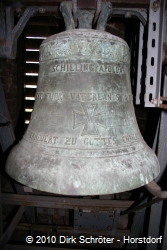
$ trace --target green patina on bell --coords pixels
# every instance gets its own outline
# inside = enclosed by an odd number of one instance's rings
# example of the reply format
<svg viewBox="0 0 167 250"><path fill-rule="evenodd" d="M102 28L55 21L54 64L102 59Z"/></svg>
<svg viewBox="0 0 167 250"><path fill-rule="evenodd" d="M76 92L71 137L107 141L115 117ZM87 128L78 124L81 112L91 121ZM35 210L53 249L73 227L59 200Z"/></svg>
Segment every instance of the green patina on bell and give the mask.
<svg viewBox="0 0 167 250"><path fill-rule="evenodd" d="M95 195L117 193L136 188L146 184L154 179L159 174L159 164L154 152L146 145L138 129L133 107L129 69L129 49L125 41L104 31L85 29L73 29L51 36L43 42L40 49L40 66L35 104L28 128L23 138L10 154L6 166L7 173L16 180L26 185L39 190L68 195Z"/></svg>

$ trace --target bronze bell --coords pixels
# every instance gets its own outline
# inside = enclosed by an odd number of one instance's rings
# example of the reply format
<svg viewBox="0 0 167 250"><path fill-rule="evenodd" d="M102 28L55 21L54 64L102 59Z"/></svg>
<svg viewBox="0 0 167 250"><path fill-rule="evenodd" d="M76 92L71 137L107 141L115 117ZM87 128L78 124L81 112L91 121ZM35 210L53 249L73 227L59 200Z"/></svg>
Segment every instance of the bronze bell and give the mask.
<svg viewBox="0 0 167 250"><path fill-rule="evenodd" d="M159 174L159 163L154 153L145 143L139 131L135 117L132 99L129 69L130 60L128 47L125 41L115 36L103 31L84 29L73 29L51 36L43 42L40 49L40 67L35 104L30 123L24 136L18 145L14 147L7 160L6 171L11 177L28 186L44 191L67 195L101 195L121 192L139 187L152 181Z"/></svg>

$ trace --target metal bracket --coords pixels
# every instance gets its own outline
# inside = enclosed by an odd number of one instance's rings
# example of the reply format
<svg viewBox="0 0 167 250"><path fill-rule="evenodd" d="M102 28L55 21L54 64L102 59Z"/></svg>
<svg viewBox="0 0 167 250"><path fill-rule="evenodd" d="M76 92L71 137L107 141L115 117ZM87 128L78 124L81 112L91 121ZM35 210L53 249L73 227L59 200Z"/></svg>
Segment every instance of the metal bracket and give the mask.
<svg viewBox="0 0 167 250"><path fill-rule="evenodd" d="M139 33L139 42L138 55L138 59L137 74L137 78L136 95L136 104L140 104L142 101L141 99L142 85L141 85L144 73L142 69L143 67L143 55L144 57L143 52L144 42L143 38L144 34L144 26L141 22L140 24Z"/></svg>
<svg viewBox="0 0 167 250"><path fill-rule="evenodd" d="M139 17L138 18L144 26L145 26L147 22L147 18L146 11L136 8L130 8L132 9L126 8L120 8L122 9L117 8L113 8L112 15L112 16L115 15L122 15L126 18L131 18L133 16Z"/></svg>
<svg viewBox="0 0 167 250"><path fill-rule="evenodd" d="M89 229L106 230L111 232L114 234L115 234L120 213L119 211L113 212L93 212L89 211L85 212L81 212L77 209L75 209L74 212L74 228L77 229Z"/></svg>
<svg viewBox="0 0 167 250"><path fill-rule="evenodd" d="M160 106L159 107L163 109L167 109L167 97L160 97ZM162 103L161 104L161 102L162 102ZM166 103L163 103L164 102Z"/></svg>
<svg viewBox="0 0 167 250"><path fill-rule="evenodd" d="M154 0L150 0L149 16L148 25L148 30L147 57L147 61L146 78L145 85L146 85L144 101L145 103L145 107L159 107L160 103L160 96L161 78L162 62L163 40L164 29L165 17L165 0L160 2L160 7L155 9L153 6L156 7L155 3L158 2Z"/></svg>
<svg viewBox="0 0 167 250"><path fill-rule="evenodd" d="M78 212L80 211L75 209L74 212L74 228L77 229L82 228L86 229L90 229L111 230L113 226L113 222L114 212L107 213L91 212Z"/></svg>

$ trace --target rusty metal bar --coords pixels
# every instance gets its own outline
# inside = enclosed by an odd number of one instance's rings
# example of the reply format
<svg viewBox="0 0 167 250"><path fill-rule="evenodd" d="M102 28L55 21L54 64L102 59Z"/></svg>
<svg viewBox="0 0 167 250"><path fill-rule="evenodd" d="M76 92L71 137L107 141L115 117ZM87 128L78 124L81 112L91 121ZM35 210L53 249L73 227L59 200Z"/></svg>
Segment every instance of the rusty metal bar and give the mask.
<svg viewBox="0 0 167 250"><path fill-rule="evenodd" d="M154 199L147 202L141 205L135 207L131 209L129 209L121 213L121 215L129 214L133 212L135 212L139 210L141 210L148 207L161 201L165 199L159 198L154 198Z"/></svg>
<svg viewBox="0 0 167 250"><path fill-rule="evenodd" d="M167 104L162 103L158 106L163 109L167 109ZM161 95L160 100L160 101L164 102L162 101L167 101L167 97L162 97Z"/></svg>
<svg viewBox="0 0 167 250"><path fill-rule="evenodd" d="M145 185L146 189L153 195L159 198L166 199L167 199L167 191L162 191L161 187L154 181L153 181L149 182L149 183Z"/></svg>
<svg viewBox="0 0 167 250"><path fill-rule="evenodd" d="M134 217L133 220L132 226L131 228L130 237L133 238L139 237L142 230L143 224L144 224L145 214L145 210L141 211L143 212L136 212ZM126 249L136 249L137 243L128 243L126 247Z"/></svg>
<svg viewBox="0 0 167 250"><path fill-rule="evenodd" d="M167 109L167 104L160 104L159 107L163 109Z"/></svg>
<svg viewBox="0 0 167 250"><path fill-rule="evenodd" d="M167 101L167 97L160 97L160 100L165 101Z"/></svg>

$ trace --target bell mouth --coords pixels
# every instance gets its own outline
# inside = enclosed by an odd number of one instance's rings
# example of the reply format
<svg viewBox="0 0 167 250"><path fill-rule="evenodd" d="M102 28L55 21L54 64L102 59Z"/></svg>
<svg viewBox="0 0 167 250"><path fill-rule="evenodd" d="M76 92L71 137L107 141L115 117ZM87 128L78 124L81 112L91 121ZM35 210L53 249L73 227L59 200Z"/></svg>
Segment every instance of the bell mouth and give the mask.
<svg viewBox="0 0 167 250"><path fill-rule="evenodd" d="M85 195L101 195L117 193L135 189L148 183L154 179L159 173L159 166L157 158L151 149L144 143L144 149L128 154L120 155L115 157L93 158L86 158L64 157L45 154L39 154L37 151L39 146L36 146L36 150L28 148L26 148L26 155L25 152L25 148L18 144L12 151L7 161L6 168L7 173L13 178L19 182L30 187L43 191L54 193L56 194L80 196Z"/></svg>

